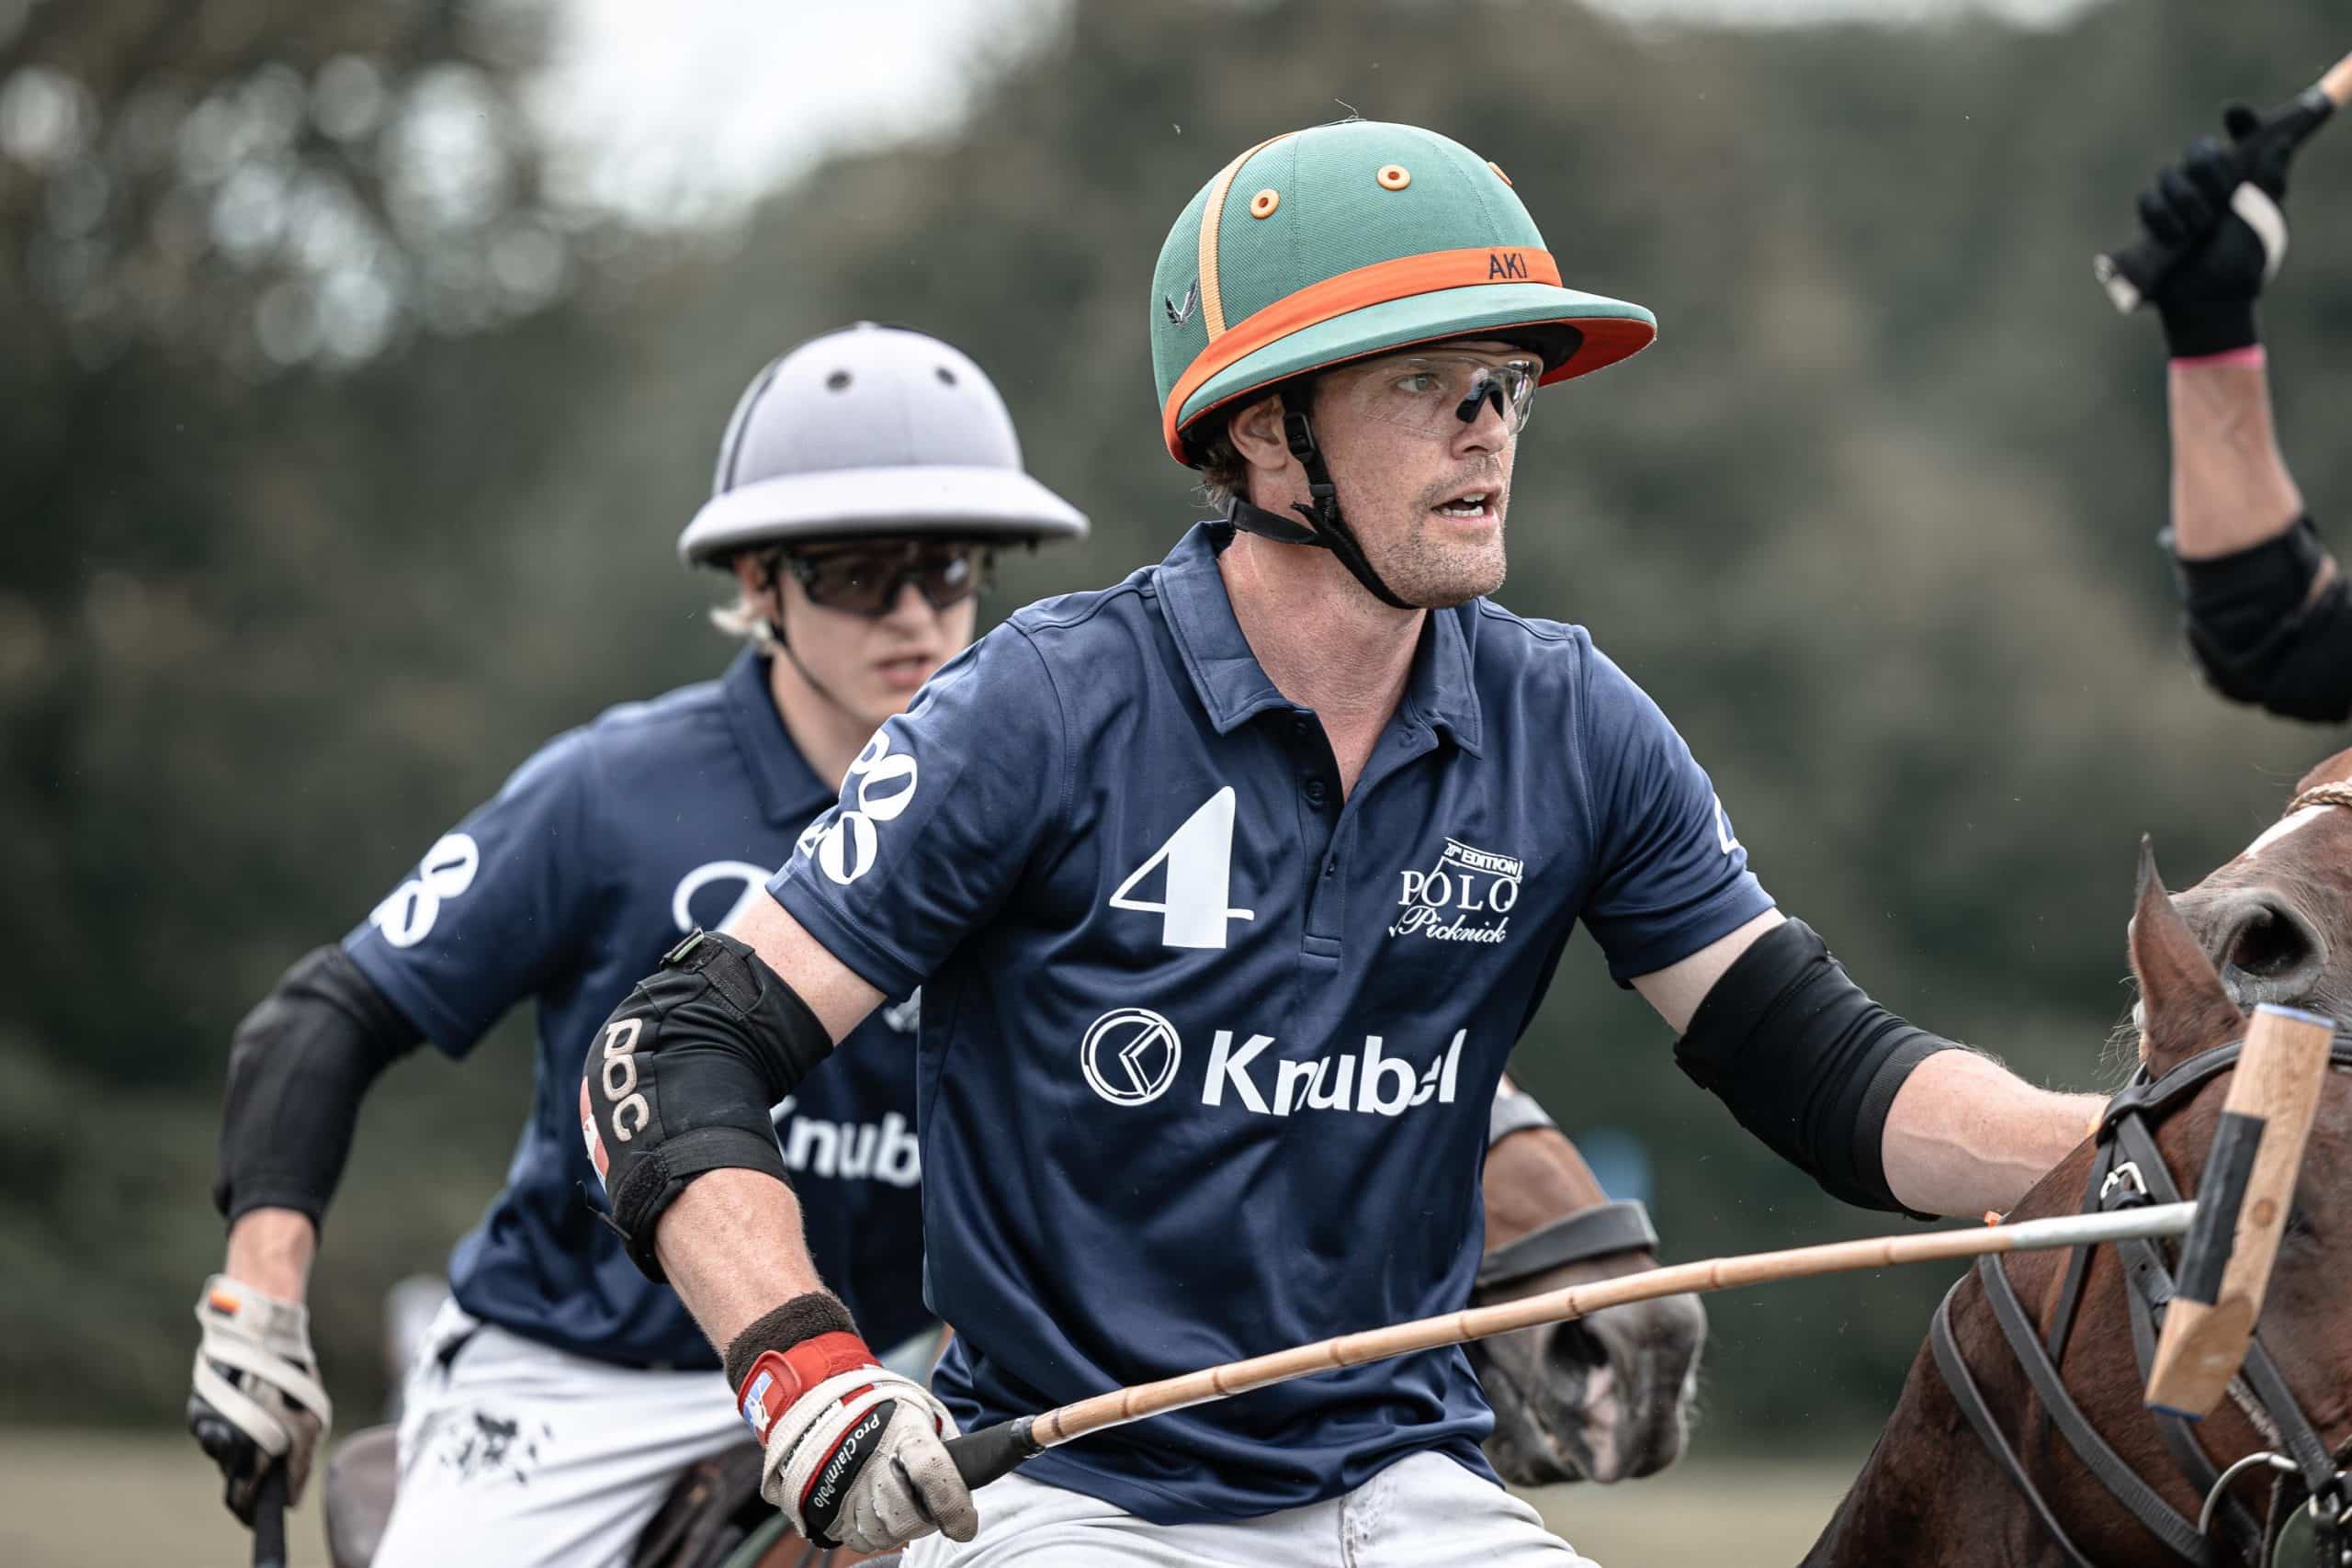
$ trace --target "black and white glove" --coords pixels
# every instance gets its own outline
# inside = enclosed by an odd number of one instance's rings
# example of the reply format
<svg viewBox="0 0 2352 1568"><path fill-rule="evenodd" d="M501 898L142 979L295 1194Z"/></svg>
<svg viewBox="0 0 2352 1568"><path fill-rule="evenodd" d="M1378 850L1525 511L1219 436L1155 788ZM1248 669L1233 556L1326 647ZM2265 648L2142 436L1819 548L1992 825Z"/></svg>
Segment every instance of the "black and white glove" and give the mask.
<svg viewBox="0 0 2352 1568"><path fill-rule="evenodd" d="M253 1525L255 1497L263 1476L282 1462L288 1506L300 1500L313 1462L332 1424L332 1405L319 1379L307 1332L307 1310L218 1274L209 1280L195 1310L202 1333L195 1361L187 1417L191 1433L224 1472L226 1505L243 1523Z"/></svg>
<svg viewBox="0 0 2352 1568"><path fill-rule="evenodd" d="M2202 135L2190 143L2178 162L2160 173L2137 200L2143 238L2135 252L2170 258L2171 264L2148 295L2158 308L2168 348L2175 357L2199 357L2250 347L2259 340L2254 306L2264 287L2277 276L2288 248L2288 227L2283 209L2289 164L2300 142L2327 114L2324 97L2315 109L2305 96L2266 118L2243 103L2228 105L2222 115L2228 143Z"/></svg>
<svg viewBox="0 0 2352 1568"><path fill-rule="evenodd" d="M958 1542L973 1539L978 1521L972 1497L944 1443L957 1431L945 1408L922 1386L885 1369L852 1328L846 1310L830 1295L817 1293L797 1298L748 1327L727 1350L727 1368L742 1416L764 1449L762 1493L806 1539L821 1546L844 1546L860 1552L888 1551L939 1529Z"/></svg>

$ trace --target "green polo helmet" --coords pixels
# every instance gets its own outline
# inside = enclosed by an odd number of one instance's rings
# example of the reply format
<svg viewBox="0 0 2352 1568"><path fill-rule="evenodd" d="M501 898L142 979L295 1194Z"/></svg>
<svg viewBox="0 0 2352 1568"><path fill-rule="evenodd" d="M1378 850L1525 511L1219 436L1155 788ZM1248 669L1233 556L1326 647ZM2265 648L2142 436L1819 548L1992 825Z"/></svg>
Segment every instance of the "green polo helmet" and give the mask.
<svg viewBox="0 0 2352 1568"><path fill-rule="evenodd" d="M1656 338L1655 317L1643 306L1566 288L1541 234L1499 168L1441 134L1402 124L1350 120L1282 135L1242 152L1193 197L1168 236L1156 270L1151 308L1153 358L1166 446L1181 463L1196 464L1201 455L1190 436L1211 415L1292 378L1416 344L1476 336L1518 344L1544 359L1544 385L1585 374L1633 355Z"/></svg>

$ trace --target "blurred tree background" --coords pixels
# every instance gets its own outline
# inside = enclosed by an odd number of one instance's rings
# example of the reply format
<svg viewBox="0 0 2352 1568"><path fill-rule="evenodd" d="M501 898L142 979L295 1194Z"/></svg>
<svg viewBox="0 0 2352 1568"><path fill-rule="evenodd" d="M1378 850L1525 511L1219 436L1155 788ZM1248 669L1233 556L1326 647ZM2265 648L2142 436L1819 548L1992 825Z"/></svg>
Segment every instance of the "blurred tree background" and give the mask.
<svg viewBox="0 0 2352 1568"><path fill-rule="evenodd" d="M1663 337L1633 363L1544 398L1520 464L1508 604L1586 624L1675 718L1715 778L1761 876L1889 1004L2069 1087L2111 1082L2133 847L2150 830L2177 886L2236 851L2336 737L2224 709L2180 656L2163 564L2162 353L2152 322L2118 321L2088 276L2090 254L2128 236L2136 186L2231 96L2284 99L2345 47L2333 6L2135 0L2030 31L1975 17L1927 27L1637 28L1565 0L1078 0L1043 47L993 54L967 119L949 133L826 164L736 220L650 231L580 203L526 111L551 12L533 2L0 4L0 1421L175 1421L185 1391L189 1301L220 1254L206 1189L229 1031L292 957L359 920L424 848L545 737L616 702L714 673L727 652L699 615L717 590L670 565L735 392L784 345L860 316L920 326L967 348L1006 391L1036 471L1093 514L1086 547L1009 562L995 609L1112 579L1164 552L1196 512L1187 479L1159 452L1142 313L1158 244L1185 197L1241 146L1348 110L1440 127L1507 168L1572 282L1650 304ZM1668 1036L1578 943L1517 1068L1567 1127L1630 1127L1649 1144L1668 1253L1696 1257L1868 1228L1747 1138L1671 1066ZM376 1306L390 1280L433 1269L492 1190L527 1100L519 1028L462 1071L426 1054L393 1070L370 1103L312 1289L320 1345L350 1425L380 1393ZM1848 1439L1883 1416L1945 1279L1918 1271L1717 1299L1706 1446ZM2352 148L2327 139L2297 169L2295 255L2266 310L2289 453L2323 520L2352 490L2334 415L2352 390Z"/></svg>

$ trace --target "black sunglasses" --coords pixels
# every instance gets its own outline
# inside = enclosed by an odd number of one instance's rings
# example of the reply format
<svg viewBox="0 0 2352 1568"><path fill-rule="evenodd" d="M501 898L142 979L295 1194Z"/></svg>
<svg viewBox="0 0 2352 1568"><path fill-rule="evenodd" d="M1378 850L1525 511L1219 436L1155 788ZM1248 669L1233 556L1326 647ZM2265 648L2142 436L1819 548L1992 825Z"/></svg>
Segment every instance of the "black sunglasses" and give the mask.
<svg viewBox="0 0 2352 1568"><path fill-rule="evenodd" d="M934 610L944 610L976 594L984 583L990 559L989 547L972 540L910 540L786 553L782 561L814 605L874 619L888 614L897 602L901 587L910 582Z"/></svg>

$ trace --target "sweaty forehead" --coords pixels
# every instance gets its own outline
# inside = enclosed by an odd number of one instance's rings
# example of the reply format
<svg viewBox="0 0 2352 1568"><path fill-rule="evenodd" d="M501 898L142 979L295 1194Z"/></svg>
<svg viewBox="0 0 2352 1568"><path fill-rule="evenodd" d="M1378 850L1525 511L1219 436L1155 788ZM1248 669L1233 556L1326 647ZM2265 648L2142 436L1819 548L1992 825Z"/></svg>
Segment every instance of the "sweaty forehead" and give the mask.
<svg viewBox="0 0 2352 1568"><path fill-rule="evenodd" d="M1458 340L1426 346L1416 351L1421 353L1466 354L1500 362L1512 359L1531 359L1536 357L1527 351L1509 343L1494 340Z"/></svg>
<svg viewBox="0 0 2352 1568"><path fill-rule="evenodd" d="M1456 361L1473 359L1498 366L1515 361L1540 363L1534 355L1509 344L1487 340L1453 341L1416 346L1341 367L1336 374L1371 373L1419 359L1438 358Z"/></svg>

